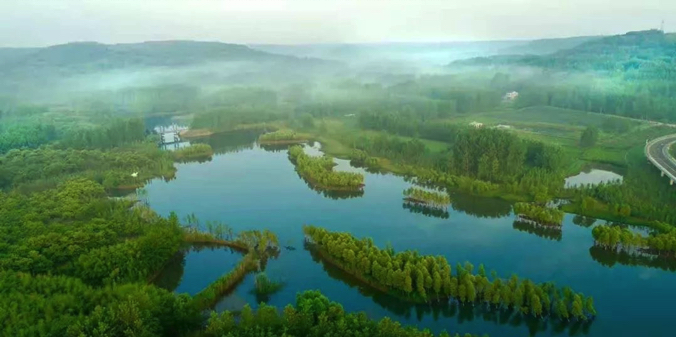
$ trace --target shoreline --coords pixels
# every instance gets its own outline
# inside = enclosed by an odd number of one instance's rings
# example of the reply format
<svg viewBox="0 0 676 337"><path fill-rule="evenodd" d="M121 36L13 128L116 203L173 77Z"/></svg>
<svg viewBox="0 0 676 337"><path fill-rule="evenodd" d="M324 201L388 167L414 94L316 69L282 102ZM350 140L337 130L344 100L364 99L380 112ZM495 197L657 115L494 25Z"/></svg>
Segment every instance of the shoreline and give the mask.
<svg viewBox="0 0 676 337"><path fill-rule="evenodd" d="M290 140L260 140L259 138L258 143L260 145L288 145L299 144L308 143L309 141L308 139Z"/></svg>
<svg viewBox="0 0 676 337"><path fill-rule="evenodd" d="M179 136L182 138L194 138L207 137L212 135L216 133L214 132L209 129L187 129L179 132Z"/></svg>

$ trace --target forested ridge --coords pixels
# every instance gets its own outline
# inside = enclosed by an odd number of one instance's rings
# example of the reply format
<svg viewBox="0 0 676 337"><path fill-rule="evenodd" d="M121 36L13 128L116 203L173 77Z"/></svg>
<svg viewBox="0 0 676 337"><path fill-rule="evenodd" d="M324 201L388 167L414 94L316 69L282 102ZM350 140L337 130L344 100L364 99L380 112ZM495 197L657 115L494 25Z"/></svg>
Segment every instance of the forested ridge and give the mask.
<svg viewBox="0 0 676 337"><path fill-rule="evenodd" d="M500 56L459 61L455 65L483 66L492 65L500 67L525 66L546 69L554 73L559 72L571 75L558 77L546 75L532 81L521 81L512 88L519 92L518 106L545 105L632 117L674 121L676 117L673 112L676 105L676 92L672 84L676 76L675 66L676 60L676 35L656 30L634 32L592 40L568 50L559 51L549 55L529 56ZM596 81L592 78L585 83L584 78L591 73L597 76ZM606 87L595 84L615 84Z"/></svg>

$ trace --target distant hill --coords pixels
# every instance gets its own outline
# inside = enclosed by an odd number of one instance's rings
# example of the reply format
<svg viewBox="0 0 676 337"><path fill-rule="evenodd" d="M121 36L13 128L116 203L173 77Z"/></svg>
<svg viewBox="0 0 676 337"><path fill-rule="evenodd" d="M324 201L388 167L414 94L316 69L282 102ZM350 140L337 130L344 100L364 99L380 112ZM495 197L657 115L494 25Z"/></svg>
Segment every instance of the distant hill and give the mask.
<svg viewBox="0 0 676 337"><path fill-rule="evenodd" d="M563 50L574 48L584 43L601 39L603 36L582 36L580 37L558 38L533 40L521 45L513 46L500 50L500 54L513 55L540 55L551 54Z"/></svg>
<svg viewBox="0 0 676 337"><path fill-rule="evenodd" d="M517 55L497 56L464 60L451 63L451 66L481 66L500 65L531 66L571 71L629 71L634 70L647 73L646 76L659 76L659 72L667 72L669 76L673 76L676 65L676 34L667 34L658 30L647 30L590 40L570 49L563 50L547 55Z"/></svg>
<svg viewBox="0 0 676 337"><path fill-rule="evenodd" d="M236 61L284 61L289 60L289 56L277 55L251 49L243 45L229 44L213 42L178 41L162 41L131 44L119 44L109 45L92 42L71 43L43 48L17 49L0 48L0 74L17 74L25 71L48 70L64 72L88 72L102 70L167 66L176 66L193 65L211 62Z"/></svg>
<svg viewBox="0 0 676 337"><path fill-rule="evenodd" d="M441 66L457 60L497 55L516 54L523 55L527 54L538 55L547 54L577 46L585 42L601 38L593 36L535 40L470 41L464 42L396 42L353 44L318 44L296 45L252 45L252 48L273 53L303 57L313 57L372 67L377 67L385 63L399 62L401 66L407 66L424 70L430 67Z"/></svg>
<svg viewBox="0 0 676 337"><path fill-rule="evenodd" d="M127 87L140 87L179 83L194 86L247 85L298 80L302 81L311 76L341 71L339 62L277 54L253 49L243 45L214 42L180 41L159 41L127 44L104 44L93 42L77 42L41 48L0 48L0 95L50 100L62 97L66 94L96 90L115 90Z"/></svg>

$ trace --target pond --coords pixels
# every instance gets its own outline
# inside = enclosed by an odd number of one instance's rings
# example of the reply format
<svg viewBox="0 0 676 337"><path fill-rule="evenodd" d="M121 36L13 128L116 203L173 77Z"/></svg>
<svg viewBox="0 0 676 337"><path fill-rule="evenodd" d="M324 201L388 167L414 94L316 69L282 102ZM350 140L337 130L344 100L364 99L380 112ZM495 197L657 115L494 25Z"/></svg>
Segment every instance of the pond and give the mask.
<svg viewBox="0 0 676 337"><path fill-rule="evenodd" d="M595 168L591 168L585 170L581 172L576 175L569 177L565 179L565 187L576 187L586 185L596 185L602 183L616 182L620 183L623 179L623 176L617 173L607 170Z"/></svg>
<svg viewBox="0 0 676 337"><path fill-rule="evenodd" d="M228 248L208 245L196 245L177 254L172 258L158 275L153 280L154 284L165 289L179 293L186 293L192 296L196 294L233 268L243 256L241 253Z"/></svg>
<svg viewBox="0 0 676 337"><path fill-rule="evenodd" d="M435 333L443 330L505 336L578 334L592 336L672 336L673 310L669 298L676 298L676 275L669 263L614 255L592 249L591 227L602 221L566 214L561 232L550 233L516 223L509 203L501 200L473 197L455 193L451 194L452 204L443 215L407 208L402 201L402 191L412 185L399 176L369 173L350 166L348 161L337 160L336 170L348 169L365 174L364 194L348 197L334 196L312 190L297 174L283 149L264 149L254 143L255 138L227 135L210 139L211 144L220 144L211 162L178 164L176 176L172 181L153 180L145 188L150 206L164 216L175 210L182 217L193 212L204 222L209 220L227 223L237 231L268 228L278 234L281 246L292 246L295 250L283 250L278 259L269 261L266 272L271 279L285 282L285 288L270 297L269 304L281 307L294 302L297 292L316 288L349 311L363 311L373 318L388 316L403 323L432 328ZM330 230L349 232L358 237L372 237L377 245L383 247L389 243L397 250L416 249L425 254L444 255L451 263L468 261L477 266L482 262L488 271L494 270L506 278L515 273L538 282L553 281L594 297L599 316L591 324L562 326L541 320L526 320L500 312L490 312L480 305L437 308L426 305L412 306L372 291L341 272L324 264L303 247L303 224L322 226ZM204 286L217 274L225 272L228 262L200 257L194 269L187 259L179 288L191 293ZM256 299L252 292L254 275L249 275L239 287L216 306L218 310L235 310L248 303L255 307Z"/></svg>

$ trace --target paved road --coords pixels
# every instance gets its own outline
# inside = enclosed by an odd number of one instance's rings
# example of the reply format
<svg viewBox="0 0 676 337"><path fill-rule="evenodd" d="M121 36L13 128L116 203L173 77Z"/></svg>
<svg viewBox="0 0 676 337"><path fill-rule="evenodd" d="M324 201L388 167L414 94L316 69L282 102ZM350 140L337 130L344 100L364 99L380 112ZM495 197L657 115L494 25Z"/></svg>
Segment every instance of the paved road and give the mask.
<svg viewBox="0 0 676 337"><path fill-rule="evenodd" d="M674 181L676 181L676 161L669 153L669 147L676 142L676 134L658 138L649 142L646 146L645 152L648 159L659 169L666 175Z"/></svg>

